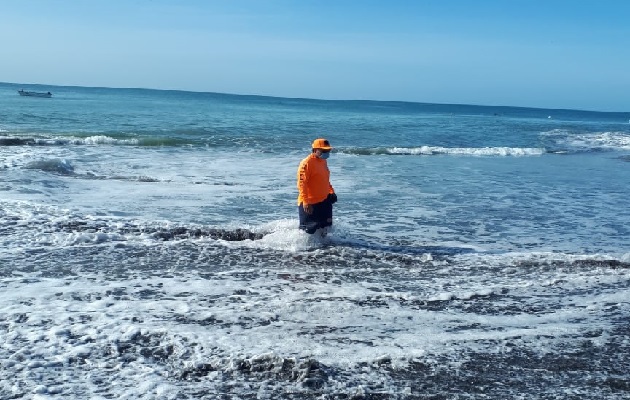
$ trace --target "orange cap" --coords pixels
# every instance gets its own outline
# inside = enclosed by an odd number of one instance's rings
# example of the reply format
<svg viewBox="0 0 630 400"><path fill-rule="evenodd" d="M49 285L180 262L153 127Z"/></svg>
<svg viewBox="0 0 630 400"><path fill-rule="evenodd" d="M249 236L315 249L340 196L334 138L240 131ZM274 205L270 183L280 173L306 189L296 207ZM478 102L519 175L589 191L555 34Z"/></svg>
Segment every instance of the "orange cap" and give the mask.
<svg viewBox="0 0 630 400"><path fill-rule="evenodd" d="M317 149L330 150L334 148L332 147L327 139L320 138L313 140L312 147L313 149Z"/></svg>

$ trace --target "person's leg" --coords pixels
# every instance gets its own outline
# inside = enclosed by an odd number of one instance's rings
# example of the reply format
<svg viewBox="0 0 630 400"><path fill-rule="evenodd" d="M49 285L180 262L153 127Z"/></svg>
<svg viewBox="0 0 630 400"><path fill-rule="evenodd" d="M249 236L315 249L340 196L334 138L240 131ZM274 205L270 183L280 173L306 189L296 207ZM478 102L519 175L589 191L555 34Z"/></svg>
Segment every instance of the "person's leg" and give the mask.
<svg viewBox="0 0 630 400"><path fill-rule="evenodd" d="M326 236L332 223L332 203L328 200L324 200L323 202L319 203L314 206L313 217L317 222L317 229L316 233L320 235L322 238Z"/></svg>
<svg viewBox="0 0 630 400"><path fill-rule="evenodd" d="M302 205L298 205L299 223L299 229L304 230L307 234L314 234L318 227L318 222L313 217L315 213L309 215L303 209Z"/></svg>
<svg viewBox="0 0 630 400"><path fill-rule="evenodd" d="M331 201L327 199L321 203L321 220L320 227L328 227L332 225L333 221L333 205Z"/></svg>

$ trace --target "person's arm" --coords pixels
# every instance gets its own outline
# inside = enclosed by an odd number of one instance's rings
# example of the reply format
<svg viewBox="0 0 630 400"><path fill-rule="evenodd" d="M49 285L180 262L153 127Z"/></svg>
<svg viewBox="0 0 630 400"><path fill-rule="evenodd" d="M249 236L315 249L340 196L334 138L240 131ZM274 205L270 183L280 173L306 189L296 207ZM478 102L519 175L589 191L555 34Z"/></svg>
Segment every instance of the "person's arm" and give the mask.
<svg viewBox="0 0 630 400"><path fill-rule="evenodd" d="M331 184L329 182L329 189L328 200L333 204L337 202L337 196Z"/></svg>
<svg viewBox="0 0 630 400"><path fill-rule="evenodd" d="M303 200L302 202L302 206L305 212L309 214L312 212L312 208L310 204L307 203L305 199L309 198L309 190L308 181L309 177L308 162L305 162L300 165L298 172L298 189L300 196Z"/></svg>

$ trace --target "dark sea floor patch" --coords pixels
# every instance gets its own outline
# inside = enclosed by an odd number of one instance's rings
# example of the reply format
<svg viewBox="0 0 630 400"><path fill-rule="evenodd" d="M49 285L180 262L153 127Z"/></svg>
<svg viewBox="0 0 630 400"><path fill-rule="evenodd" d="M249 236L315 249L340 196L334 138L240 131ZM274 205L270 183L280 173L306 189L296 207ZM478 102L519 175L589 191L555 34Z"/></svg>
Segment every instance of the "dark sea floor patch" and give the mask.
<svg viewBox="0 0 630 400"><path fill-rule="evenodd" d="M216 228L193 228L180 226L180 227L163 228L159 227L146 227L130 224L120 227L113 228L108 224L104 222L71 221L67 222L59 223L55 226L61 231L68 232L84 232L88 233L111 232L122 234L149 235L158 240L166 241L175 240L208 238L218 240L234 241L253 240L258 240L263 237L263 233L255 233L246 229L236 229L232 230Z"/></svg>

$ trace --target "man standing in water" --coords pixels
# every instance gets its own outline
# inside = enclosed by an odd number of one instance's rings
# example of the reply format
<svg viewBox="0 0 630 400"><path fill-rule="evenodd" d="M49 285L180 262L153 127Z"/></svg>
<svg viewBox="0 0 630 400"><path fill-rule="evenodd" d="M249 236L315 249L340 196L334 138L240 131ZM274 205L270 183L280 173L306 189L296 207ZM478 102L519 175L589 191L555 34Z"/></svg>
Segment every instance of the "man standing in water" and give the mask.
<svg viewBox="0 0 630 400"><path fill-rule="evenodd" d="M329 157L332 148L328 140L320 138L314 140L312 144L312 153L307 157L301 161L297 173L299 228L310 234L315 233L319 228L322 236L325 236L327 232L327 227L332 225L332 206L338 200L330 181L330 173L326 161Z"/></svg>

